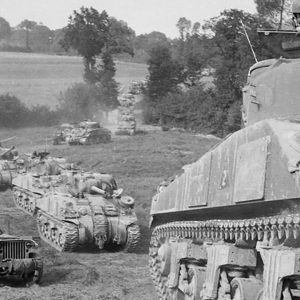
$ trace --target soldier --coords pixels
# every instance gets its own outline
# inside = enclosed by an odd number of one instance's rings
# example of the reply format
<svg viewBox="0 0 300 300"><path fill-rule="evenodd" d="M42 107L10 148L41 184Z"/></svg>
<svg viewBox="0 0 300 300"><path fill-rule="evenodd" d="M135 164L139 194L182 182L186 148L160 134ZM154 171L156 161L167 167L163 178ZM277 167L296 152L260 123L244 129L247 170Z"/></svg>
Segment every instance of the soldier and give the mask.
<svg viewBox="0 0 300 300"><path fill-rule="evenodd" d="M98 194L102 195L106 198L119 197L123 190L118 188L115 180L112 175L106 174L101 174L100 173L96 174L84 175L74 176L74 182L69 190L71 194L77 197L83 197L84 193L94 194Z"/></svg>

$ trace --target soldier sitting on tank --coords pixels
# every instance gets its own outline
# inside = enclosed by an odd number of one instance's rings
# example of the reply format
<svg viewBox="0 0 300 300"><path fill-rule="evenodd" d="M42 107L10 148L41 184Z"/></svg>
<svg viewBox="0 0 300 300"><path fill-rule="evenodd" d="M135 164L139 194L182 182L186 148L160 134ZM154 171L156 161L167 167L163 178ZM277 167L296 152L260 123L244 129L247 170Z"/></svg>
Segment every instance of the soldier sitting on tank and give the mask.
<svg viewBox="0 0 300 300"><path fill-rule="evenodd" d="M81 177L75 176L74 179L74 183L70 189L69 187L69 191L72 195L80 198L84 197L84 193L93 194L99 194L106 198L110 198L119 196L122 192L122 189L117 189L117 185L115 180L112 175L106 174L97 174L84 177L86 176L79 176Z"/></svg>

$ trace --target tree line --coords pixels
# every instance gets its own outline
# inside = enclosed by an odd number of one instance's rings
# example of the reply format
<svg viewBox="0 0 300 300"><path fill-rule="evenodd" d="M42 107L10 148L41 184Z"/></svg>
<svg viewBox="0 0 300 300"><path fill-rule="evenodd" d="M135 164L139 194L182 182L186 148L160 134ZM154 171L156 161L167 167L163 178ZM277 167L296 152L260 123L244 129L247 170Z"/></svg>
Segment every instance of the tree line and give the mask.
<svg viewBox="0 0 300 300"><path fill-rule="evenodd" d="M188 130L197 131L224 136L241 128L241 117L242 89L246 82L249 68L257 61L272 58L279 58L280 55L268 40L257 34L257 28L282 29L292 29L291 0L255 0L258 13L252 14L236 9L225 10L219 16L212 18L201 25L197 23L193 24L185 18L180 18L177 24L179 32L179 38L169 43L163 41L150 48L148 61L149 77L144 89L144 113L146 122L160 124L163 128L180 127ZM255 53L255 58L247 39L251 40L251 46Z"/></svg>
<svg viewBox="0 0 300 300"><path fill-rule="evenodd" d="M158 32L136 36L134 31L127 24L108 15L105 11L99 12L93 8L82 8L70 15L68 25L56 34L47 31L60 49L66 53L71 52L82 56L84 64L84 82L69 88L61 93L60 100L59 114L72 118L90 117L96 109L108 111L117 107L118 85L114 78L116 71L114 61L116 57L146 62L148 66L149 76L142 86L144 119L145 123L158 124L165 128L175 127L215 134L223 136L240 128L240 109L242 97L242 88L246 82L248 69L255 61L245 35L246 31L259 61L277 55L267 43L258 36L257 27L284 28L291 26L286 11L290 4L290 0L255 0L258 13L252 14L234 9L223 11L220 15L202 23L197 22L193 23L184 17L177 21L178 39L168 39L165 34ZM31 21L25 20L15 29L11 30L9 24L2 26L5 22L0 18L0 45L4 45L3 41L12 41L13 30L21 30L24 47L33 49L32 36L41 30L41 26ZM45 112L44 108L38 107L38 111Z"/></svg>

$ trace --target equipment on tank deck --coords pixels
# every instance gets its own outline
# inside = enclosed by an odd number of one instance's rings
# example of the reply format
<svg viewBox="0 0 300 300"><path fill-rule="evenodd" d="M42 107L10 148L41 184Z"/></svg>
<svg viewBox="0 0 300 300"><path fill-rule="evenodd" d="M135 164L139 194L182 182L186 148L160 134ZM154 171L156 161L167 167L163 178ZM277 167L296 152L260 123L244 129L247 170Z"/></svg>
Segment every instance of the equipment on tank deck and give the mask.
<svg viewBox="0 0 300 300"><path fill-rule="evenodd" d="M229 136L197 161L185 167L183 174L176 177L160 186L157 194L153 197L151 211L151 221L152 235L150 243L149 262L152 276L161 299L172 299L217 300L221 299L242 300L295 300L300 298L300 166L300 106L299 97L300 59L280 59L258 62L250 70L247 84L243 91L243 104L245 127Z"/></svg>
<svg viewBox="0 0 300 300"><path fill-rule="evenodd" d="M16 206L28 214L37 218L37 224L40 237L51 246L60 251L73 251L80 246L94 245L102 249L111 249L132 252L136 247L139 240L140 234L134 207L134 199L128 196L122 196L123 189L118 188L115 179L110 174L91 173L75 169L63 159L40 155L36 153L25 163L24 167L10 177ZM10 179L3 176L6 183Z"/></svg>
<svg viewBox="0 0 300 300"><path fill-rule="evenodd" d="M120 105L118 108L118 127L117 134L134 135L136 130L136 120L134 115L134 111L135 97L131 94L122 94L118 99Z"/></svg>
<svg viewBox="0 0 300 300"><path fill-rule="evenodd" d="M0 229L0 280L5 278L6 279L14 278L15 279L22 279L26 284L33 283L39 283L41 279L43 271L43 262L39 255L38 245L32 238L28 237L18 237L10 235L4 234Z"/></svg>
<svg viewBox="0 0 300 300"><path fill-rule="evenodd" d="M11 146L10 148L3 147L2 144L16 138L15 136L0 141L0 160L13 160L17 158L18 156L18 152L15 148L15 146Z"/></svg>
<svg viewBox="0 0 300 300"><path fill-rule="evenodd" d="M70 145L88 145L102 143L106 143L111 141L111 133L108 129L101 127L99 123L87 120L83 121L78 124L74 123L70 124L62 124L60 129L56 132L53 140L53 144L56 145L66 143Z"/></svg>

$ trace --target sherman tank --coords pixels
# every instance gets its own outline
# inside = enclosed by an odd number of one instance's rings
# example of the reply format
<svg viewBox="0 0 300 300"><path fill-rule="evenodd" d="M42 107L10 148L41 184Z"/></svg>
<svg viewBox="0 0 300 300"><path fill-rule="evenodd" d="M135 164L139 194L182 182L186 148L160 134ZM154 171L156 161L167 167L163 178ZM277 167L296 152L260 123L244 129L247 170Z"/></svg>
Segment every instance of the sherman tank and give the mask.
<svg viewBox="0 0 300 300"><path fill-rule="evenodd" d="M23 280L27 284L34 283L38 283L41 281L43 270L43 262L39 255L38 244L30 237L19 237L5 234L0 229L0 279L19 279Z"/></svg>
<svg viewBox="0 0 300 300"><path fill-rule="evenodd" d="M66 139L71 135L72 130L76 127L75 124L67 123L63 123L57 128L53 138L53 145L57 145L64 144L66 143Z"/></svg>
<svg viewBox="0 0 300 300"><path fill-rule="evenodd" d="M72 123L74 124L62 124L60 129L56 132L53 140L53 144L56 145L66 143L70 145L88 145L102 143L106 143L111 141L111 133L108 129L101 127L99 123L90 120L86 120L78 124Z"/></svg>
<svg viewBox="0 0 300 300"><path fill-rule="evenodd" d="M37 226L41 239L59 251L73 251L80 247L92 245L99 247L99 249L133 251L137 245L140 234L134 207L134 201L132 197L122 195L123 189L118 189L114 178L108 174L85 172L74 168L62 158L45 157L37 154L23 168L19 168L16 175L12 174L11 186L13 191L16 206L37 219ZM3 177L6 184L9 176Z"/></svg>
<svg viewBox="0 0 300 300"><path fill-rule="evenodd" d="M282 58L258 62L250 68L248 82L243 91L243 116L245 127L227 137L197 161L184 167L183 173L160 185L152 201L150 226L152 230L149 255L150 270L160 299L172 299L217 300L221 299L244 300L291 300L300 299L300 144L300 84L300 59ZM286 55L297 56L292 50L294 44L298 50L300 39L295 30L287 33L281 41L281 51L286 50ZM270 35L282 33L276 32L265 32Z"/></svg>

